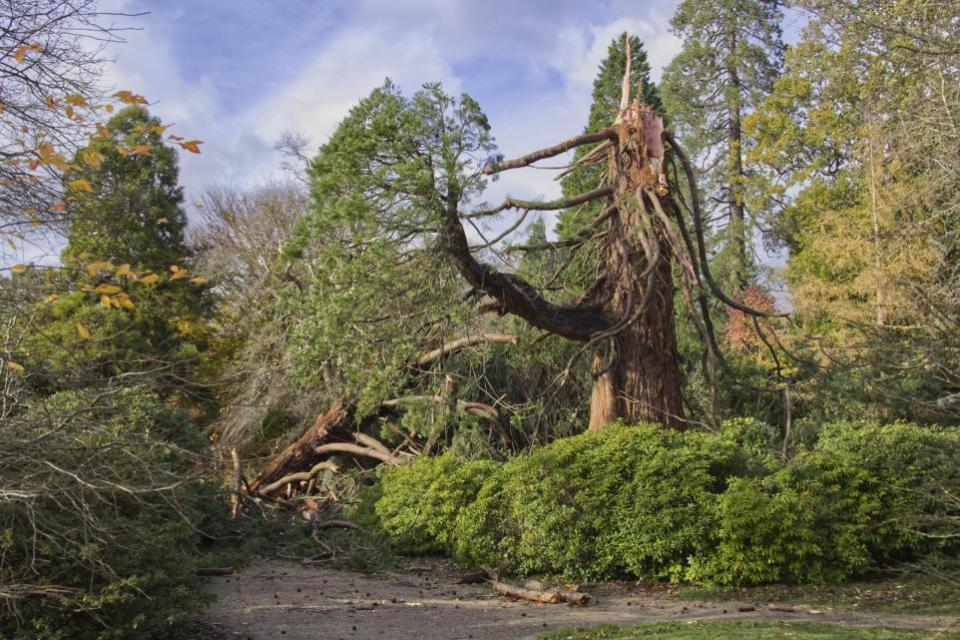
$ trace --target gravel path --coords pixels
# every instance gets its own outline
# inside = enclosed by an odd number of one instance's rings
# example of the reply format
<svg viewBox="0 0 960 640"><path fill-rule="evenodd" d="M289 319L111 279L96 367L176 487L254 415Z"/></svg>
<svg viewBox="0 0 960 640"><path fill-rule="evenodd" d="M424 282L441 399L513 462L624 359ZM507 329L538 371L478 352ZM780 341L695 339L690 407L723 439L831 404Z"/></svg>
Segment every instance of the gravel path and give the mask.
<svg viewBox="0 0 960 640"><path fill-rule="evenodd" d="M640 624L668 620L759 619L830 623L859 626L960 631L960 618L822 610L819 614L769 611L763 603L726 603L687 601L668 595L663 589L616 583L584 587L594 598L588 606L552 605L509 600L493 594L488 584L465 585L457 583L463 571L446 561L418 560L404 571L365 575L288 562L258 561L235 575L208 578L207 589L218 597L206 616L205 625L216 637L256 640L374 639L401 640L513 640L533 637L545 631L566 628L584 628L600 624Z"/></svg>

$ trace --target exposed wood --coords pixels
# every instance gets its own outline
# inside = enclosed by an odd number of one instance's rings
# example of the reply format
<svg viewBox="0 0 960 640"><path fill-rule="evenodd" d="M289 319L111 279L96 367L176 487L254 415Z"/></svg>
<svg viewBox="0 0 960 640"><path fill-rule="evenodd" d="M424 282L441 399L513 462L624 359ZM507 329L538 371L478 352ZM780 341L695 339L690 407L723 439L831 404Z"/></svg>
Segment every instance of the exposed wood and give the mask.
<svg viewBox="0 0 960 640"><path fill-rule="evenodd" d="M456 352L464 348L486 343L516 344L516 337L508 334L492 333L482 333L477 335L466 336L449 341L439 347L424 354L419 357L416 362L416 366L420 368L424 368L435 362L445 356Z"/></svg>
<svg viewBox="0 0 960 640"><path fill-rule="evenodd" d="M258 493L262 495L268 495L290 483L308 481L313 479L320 471L329 470L334 472L338 471L338 467L330 461L322 461L312 466L309 470L301 472L296 472L283 477L278 480L258 489Z"/></svg>
<svg viewBox="0 0 960 640"><path fill-rule="evenodd" d="M230 499L230 515L231 519L235 519L240 508L241 502L241 497L243 493L245 482L243 474L243 464L238 454L236 447L232 447L230 451L235 473L234 492Z"/></svg>
<svg viewBox="0 0 960 640"><path fill-rule="evenodd" d="M498 581L492 583L493 588L498 594L513 598L526 600L543 603L557 603L559 600L559 593L550 591L539 591L511 585Z"/></svg>
<svg viewBox="0 0 960 640"><path fill-rule="evenodd" d="M335 439L347 441L353 440L354 424L355 403L340 397L327 412L318 417L313 426L304 433L301 437L273 459L250 484L251 493L263 495L273 492L262 491L260 487L271 485L291 474L301 472L305 469L309 469L320 460L321 455L316 452L317 445Z"/></svg>
<svg viewBox="0 0 960 640"><path fill-rule="evenodd" d="M334 443L323 444L314 448L314 453L320 455L337 452L344 453L373 458L392 465L397 466L402 465L402 460L389 453L370 447L366 447L361 445L343 442L332 442Z"/></svg>

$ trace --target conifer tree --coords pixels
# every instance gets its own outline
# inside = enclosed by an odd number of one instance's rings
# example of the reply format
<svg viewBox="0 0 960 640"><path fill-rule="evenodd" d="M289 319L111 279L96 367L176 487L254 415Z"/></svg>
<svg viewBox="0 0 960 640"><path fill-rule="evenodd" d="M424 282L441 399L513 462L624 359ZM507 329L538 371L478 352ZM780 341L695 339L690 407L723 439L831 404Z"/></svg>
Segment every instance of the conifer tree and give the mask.
<svg viewBox="0 0 960 640"><path fill-rule="evenodd" d="M663 82L664 101L681 138L701 168L703 175L701 181L710 217L724 221L725 231L719 242L721 249L718 270L735 290L744 290L751 279L750 245L753 227L749 219L762 212L747 211L745 185L750 169L744 162L743 118L769 94L782 66L784 47L781 36L781 0L683 0L671 22L675 33L684 40L683 49L666 69Z"/></svg>

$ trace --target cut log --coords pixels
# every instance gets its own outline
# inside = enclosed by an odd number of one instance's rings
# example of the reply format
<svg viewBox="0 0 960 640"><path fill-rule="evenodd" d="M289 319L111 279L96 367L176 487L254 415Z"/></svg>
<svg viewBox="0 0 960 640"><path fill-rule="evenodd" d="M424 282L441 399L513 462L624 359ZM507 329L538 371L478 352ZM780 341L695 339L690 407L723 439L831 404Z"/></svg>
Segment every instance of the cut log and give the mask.
<svg viewBox="0 0 960 640"><path fill-rule="evenodd" d="M539 591L511 585L498 581L492 583L495 591L501 595L513 598L526 600L543 603L557 603L559 600L559 593L550 591Z"/></svg>

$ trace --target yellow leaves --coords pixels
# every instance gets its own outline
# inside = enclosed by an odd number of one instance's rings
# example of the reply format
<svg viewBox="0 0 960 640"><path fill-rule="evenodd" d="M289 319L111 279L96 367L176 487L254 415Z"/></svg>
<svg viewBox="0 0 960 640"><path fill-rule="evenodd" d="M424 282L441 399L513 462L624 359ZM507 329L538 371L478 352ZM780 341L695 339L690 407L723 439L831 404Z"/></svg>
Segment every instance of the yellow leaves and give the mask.
<svg viewBox="0 0 960 640"><path fill-rule="evenodd" d="M151 273L143 276L138 279L138 282L142 284L149 285L157 283L159 280L159 275Z"/></svg>
<svg viewBox="0 0 960 640"><path fill-rule="evenodd" d="M24 264L16 264L10 269L13 274L19 274L23 273L27 271L29 267Z"/></svg>
<svg viewBox="0 0 960 640"><path fill-rule="evenodd" d="M95 277L99 271L113 271L113 264L107 261L97 261L90 263L87 267L87 271L90 277Z"/></svg>
<svg viewBox="0 0 960 640"><path fill-rule="evenodd" d="M116 295L102 295L100 298L100 302L105 309L118 308L132 309L136 307L127 294L123 292L120 292Z"/></svg>
<svg viewBox="0 0 960 640"><path fill-rule="evenodd" d="M56 293L55 293L48 295L44 300L44 304L49 304L59 299L60 295Z"/></svg>
<svg viewBox="0 0 960 640"><path fill-rule="evenodd" d="M27 53L32 51L40 53L44 50L38 41L31 44L25 44L16 49L13 56L17 63L22 64L24 63Z"/></svg>
<svg viewBox="0 0 960 640"><path fill-rule="evenodd" d="M6 368L11 371L15 373L23 373L25 369L23 366L16 362L12 361L6 361Z"/></svg>
<svg viewBox="0 0 960 640"><path fill-rule="evenodd" d="M71 181L67 184L68 188L78 191L86 192L91 193L94 191L93 187L89 181L81 179L77 179Z"/></svg>
<svg viewBox="0 0 960 640"><path fill-rule="evenodd" d="M86 340L91 340L92 336L90 332L84 325L80 323L76 323L75 328L77 333L81 339Z"/></svg>
<svg viewBox="0 0 960 640"><path fill-rule="evenodd" d="M157 220L157 224L165 225L169 223L169 219L166 217L162 217Z"/></svg>
<svg viewBox="0 0 960 640"><path fill-rule="evenodd" d="M85 97L79 94L67 94L64 99L66 103L72 106L79 107L86 107L88 103Z"/></svg>
<svg viewBox="0 0 960 640"><path fill-rule="evenodd" d="M178 332L184 335L188 334L190 332L191 326L190 322L183 319L179 319L176 324Z"/></svg>
<svg viewBox="0 0 960 640"><path fill-rule="evenodd" d="M181 279L187 276L188 270L180 267L176 265L171 265L170 270L173 274L170 279L172 281Z"/></svg>
<svg viewBox="0 0 960 640"><path fill-rule="evenodd" d="M95 289L96 292L109 295L116 294L123 290L118 286L106 283L103 283L98 285Z"/></svg>
<svg viewBox="0 0 960 640"><path fill-rule="evenodd" d="M100 167L104 159L103 155L94 149L90 148L86 148L81 151L80 157L83 163L90 168L96 169Z"/></svg>
<svg viewBox="0 0 960 640"><path fill-rule="evenodd" d="M190 283L197 285L202 285L207 283L208 281L207 279L201 276L197 276L190 279Z"/></svg>
<svg viewBox="0 0 960 640"><path fill-rule="evenodd" d="M200 155L201 151L198 146L203 143L203 141L197 140L189 140L182 142L178 142L179 146L185 150Z"/></svg>
<svg viewBox="0 0 960 640"><path fill-rule="evenodd" d="M126 90L115 92L112 97L116 98L122 103L130 105L145 105L149 102L142 96Z"/></svg>
<svg viewBox="0 0 960 640"><path fill-rule="evenodd" d="M139 144L129 148L129 153L136 155L141 155L148 156L152 155L152 151L150 146L145 144Z"/></svg>
<svg viewBox="0 0 960 640"><path fill-rule="evenodd" d="M125 263L116 267L115 271L114 273L115 277L126 277L132 275L132 271L130 265Z"/></svg>

